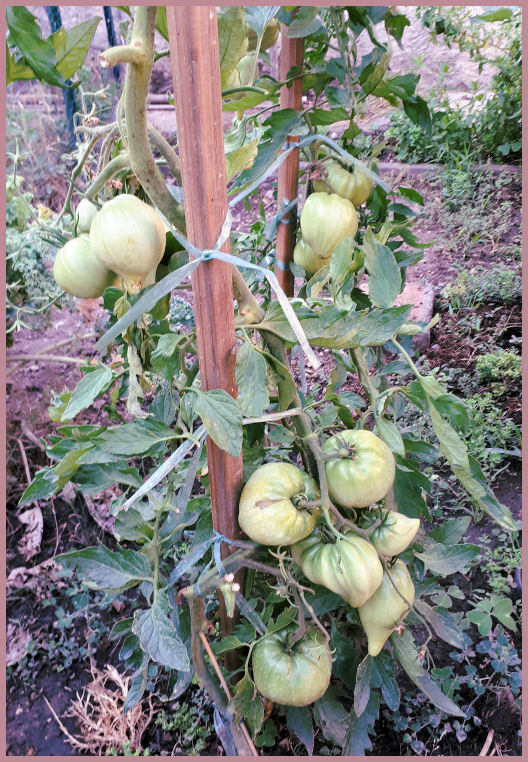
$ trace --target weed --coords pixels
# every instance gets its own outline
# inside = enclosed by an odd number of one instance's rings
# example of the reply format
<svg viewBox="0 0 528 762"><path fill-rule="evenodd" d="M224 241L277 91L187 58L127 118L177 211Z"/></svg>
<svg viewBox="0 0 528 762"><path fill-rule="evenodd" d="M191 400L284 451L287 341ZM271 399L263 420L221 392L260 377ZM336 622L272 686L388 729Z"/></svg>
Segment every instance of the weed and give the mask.
<svg viewBox="0 0 528 762"><path fill-rule="evenodd" d="M479 265L469 270L463 269L459 271L455 282L446 286L441 293L442 298L447 301L453 311L472 310L479 304L484 303L491 304L495 303L510 304L520 299L522 295L522 279L518 270L501 266L495 266L488 270Z"/></svg>
<svg viewBox="0 0 528 762"><path fill-rule="evenodd" d="M512 396L516 390L520 390L522 378L522 359L516 352L500 350L498 352L485 354L477 358L476 367L478 377L481 382L489 383L490 390L495 397L501 397L505 395Z"/></svg>
<svg viewBox="0 0 528 762"><path fill-rule="evenodd" d="M198 689L193 691L189 702L184 701L178 702L170 712L164 709L159 712L155 719L155 725L161 728L162 732L172 734L177 752L193 756L198 755L206 749L213 733L209 699L203 690Z"/></svg>

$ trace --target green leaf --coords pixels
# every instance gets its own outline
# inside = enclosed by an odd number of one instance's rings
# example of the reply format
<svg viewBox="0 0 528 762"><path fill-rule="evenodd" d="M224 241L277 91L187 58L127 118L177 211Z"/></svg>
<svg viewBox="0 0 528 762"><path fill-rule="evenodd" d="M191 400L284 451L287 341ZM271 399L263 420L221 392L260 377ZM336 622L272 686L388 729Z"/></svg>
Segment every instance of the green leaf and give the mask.
<svg viewBox="0 0 528 762"><path fill-rule="evenodd" d="M320 727L325 739L342 748L345 741L346 732L348 721L348 714L340 700L342 694L336 686L330 685L324 695L314 703L314 717L316 724Z"/></svg>
<svg viewBox="0 0 528 762"><path fill-rule="evenodd" d="M59 28L50 38L54 48L57 61L57 70L67 79L71 78L83 64L99 23L100 18L93 18L80 23L68 30L63 27Z"/></svg>
<svg viewBox="0 0 528 762"><path fill-rule="evenodd" d="M408 98L407 98L402 101L403 109L408 117L429 136L432 134L432 122L430 113L426 101L420 96L414 95Z"/></svg>
<svg viewBox="0 0 528 762"><path fill-rule="evenodd" d="M281 6L246 6L246 23L259 35L264 32L265 28L271 19L277 15L281 8Z"/></svg>
<svg viewBox="0 0 528 762"><path fill-rule="evenodd" d="M146 556L136 551L123 548L119 546L117 550L111 551L101 544L95 546L73 551L57 556L55 560L60 564L76 571L88 587L110 591L119 591L133 586L143 581L152 581L152 569L149 561Z"/></svg>
<svg viewBox="0 0 528 762"><path fill-rule="evenodd" d="M16 62L14 56L12 56L6 41L6 85L9 85L11 82L21 80L29 80L36 79L36 76L32 69L26 65L24 59Z"/></svg>
<svg viewBox="0 0 528 762"><path fill-rule="evenodd" d="M62 87L66 86L66 81L61 72L57 70L54 47L50 41L42 39L41 29L36 20L35 16L28 11L24 6L6 6L6 20L10 37L14 42L28 65L39 79L51 85Z"/></svg>
<svg viewBox="0 0 528 762"><path fill-rule="evenodd" d="M332 621L332 626L330 646L333 652L333 657L332 674L343 682L346 688L353 692L356 682L356 673L358 668L359 656L353 639L340 633L336 626L334 621Z"/></svg>
<svg viewBox="0 0 528 762"><path fill-rule="evenodd" d="M368 702L360 716L356 715L355 711L351 711L347 718L345 741L342 748L342 756L365 756L365 751L372 749L372 742L369 736L374 734L374 725L379 716L379 691L371 691Z"/></svg>
<svg viewBox="0 0 528 762"><path fill-rule="evenodd" d="M123 713L125 714L137 705L141 699L147 686L147 676L146 671L143 667L138 669L132 676L126 697L123 704Z"/></svg>
<svg viewBox="0 0 528 762"><path fill-rule="evenodd" d="M132 629L139 639L143 650L155 661L160 664L181 671L189 671L190 663L186 647L182 642L177 631L167 613L164 606L155 599L151 609L134 611L134 621Z"/></svg>
<svg viewBox="0 0 528 762"><path fill-rule="evenodd" d="M486 612L476 609L468 612L467 615L467 619L478 627L479 633L484 636L486 636L490 634L492 627L492 620L490 615Z"/></svg>
<svg viewBox="0 0 528 762"><path fill-rule="evenodd" d="M235 377L238 390L237 402L245 417L258 417L262 415L269 405L270 401L267 383L267 364L263 355L257 351L249 340L245 340L238 350L235 369Z"/></svg>
<svg viewBox="0 0 528 762"><path fill-rule="evenodd" d="M372 50L371 56L373 56L372 60L366 67L362 69L359 78L361 86L365 95L369 95L373 92L383 79L388 68L391 58L391 51L388 45L386 49L377 47Z"/></svg>
<svg viewBox="0 0 528 762"><path fill-rule="evenodd" d="M19 506L23 506L34 501L48 498L57 492L60 488L54 475L52 468L45 468L37 472L33 480L24 491L19 501Z"/></svg>
<svg viewBox="0 0 528 762"><path fill-rule="evenodd" d="M246 15L243 6L230 6L222 13L218 15L218 33L220 60L221 82L222 89L225 89L228 80L238 63L245 54L247 49L247 30L245 16Z"/></svg>
<svg viewBox="0 0 528 762"><path fill-rule="evenodd" d="M444 608L438 607L432 607L421 599L415 599L414 605L418 612L423 615L425 619L440 638L457 648L461 649L465 649L465 640L460 626L453 615Z"/></svg>
<svg viewBox="0 0 528 762"><path fill-rule="evenodd" d="M277 729L272 719L268 718L265 723L261 733L255 739L255 746L259 747L270 746L274 745L274 742L277 735Z"/></svg>
<svg viewBox="0 0 528 762"><path fill-rule="evenodd" d="M73 419L77 414L91 405L98 396L108 389L112 382L114 377L111 369L104 366L98 366L96 369L86 374L77 385L73 391L69 401L61 417L61 421L63 422Z"/></svg>
<svg viewBox="0 0 528 762"><path fill-rule="evenodd" d="M429 699L434 704L440 709L448 714L461 717L465 717L465 715L453 701L444 694L428 673L424 670L418 657L418 653L412 636L408 630L404 630L402 634L392 633L390 637L390 641L394 650L396 657L410 678L417 686Z"/></svg>
<svg viewBox="0 0 528 762"><path fill-rule="evenodd" d="M204 392L193 389L191 393L195 395L193 402L194 412L200 417L210 437L220 449L224 450L229 454L236 457L240 454L242 445L242 413L236 402L226 391L219 389Z"/></svg>
<svg viewBox="0 0 528 762"><path fill-rule="evenodd" d="M509 20L512 15L512 9L507 7L505 8L500 8L478 16L471 17L471 21L491 22Z"/></svg>
<svg viewBox="0 0 528 762"><path fill-rule="evenodd" d="M399 42L401 41L405 27L410 25L410 21L404 14L398 13L395 8L389 8L387 12L384 16L385 27L388 33L390 34Z"/></svg>
<svg viewBox="0 0 528 762"><path fill-rule="evenodd" d="M166 6L158 6L156 18L156 28L158 32L162 35L165 40L169 40L168 26L166 14Z"/></svg>
<svg viewBox="0 0 528 762"><path fill-rule="evenodd" d="M289 607L279 614L278 618L275 621L271 620L267 623L266 632L266 636L270 635L283 629L293 622L296 617L297 613L295 608Z"/></svg>
<svg viewBox="0 0 528 762"><path fill-rule="evenodd" d="M306 707L298 707L288 706L286 709L286 722L289 730L297 736L304 745L307 751L309 756L313 756L314 740L314 735L311 711Z"/></svg>
<svg viewBox="0 0 528 762"><path fill-rule="evenodd" d="M251 167L258 152L258 136L253 139L245 143L236 149L226 154L226 180L228 182L239 173Z"/></svg>
<svg viewBox="0 0 528 762"><path fill-rule="evenodd" d="M348 121L350 114L346 109L339 107L340 108L328 109L324 109L314 108L310 113L310 120L313 125L329 125L339 121Z"/></svg>
<svg viewBox="0 0 528 762"><path fill-rule="evenodd" d="M376 307L391 307L396 297L401 291L401 272L392 252L389 248L375 239L370 228L365 235L362 249L369 276L369 298Z"/></svg>
<svg viewBox="0 0 528 762"><path fill-rule="evenodd" d="M323 28L320 19L318 18L319 8L315 7L300 7L298 13L289 26L286 35L289 38L303 38L316 33Z"/></svg>
<svg viewBox="0 0 528 762"><path fill-rule="evenodd" d="M236 684L233 699L237 718L246 720L250 728L253 735L259 732L263 722L264 716L264 708L261 700L257 693L256 688L252 681L249 677L245 676Z"/></svg>
<svg viewBox="0 0 528 762"><path fill-rule="evenodd" d="M125 456L132 456L141 454L147 451L155 444L169 440L173 437L173 432L169 427L159 421L149 420L137 420L133 422L110 427L104 432L98 440L98 444L104 451Z"/></svg>
<svg viewBox="0 0 528 762"><path fill-rule="evenodd" d="M420 471L415 462L398 458L393 488L394 492L394 498L400 512L412 518L422 516L430 518L429 510L423 496L423 491L430 491L430 483L427 477Z"/></svg>
<svg viewBox="0 0 528 762"><path fill-rule="evenodd" d="M499 622L512 631L516 631L516 625L511 615L513 606L511 599L507 598L500 598L493 604L492 614Z"/></svg>
<svg viewBox="0 0 528 762"><path fill-rule="evenodd" d="M434 573L442 576L446 576L462 570L466 568L478 554L480 550L479 546L468 544L447 546L436 542L428 538L427 545L422 553L414 551L415 555L423 561L424 565Z"/></svg>
<svg viewBox="0 0 528 762"><path fill-rule="evenodd" d="M312 608L316 616L320 616L331 611L333 611L343 605L343 599L337 594L330 591L326 588L319 585L311 584L310 589L314 590L314 595L307 592L305 595L307 601Z"/></svg>
<svg viewBox="0 0 528 762"><path fill-rule="evenodd" d="M375 658L370 657L372 661L372 680L375 687L381 689L383 698L389 709L394 712L399 708L400 700L400 691L395 674L395 662L387 650L383 649Z"/></svg>
<svg viewBox="0 0 528 762"><path fill-rule="evenodd" d="M368 654L358 665L354 690L354 712L357 718L364 712L370 699L371 687L371 672L372 662L371 658Z"/></svg>
<svg viewBox="0 0 528 762"><path fill-rule="evenodd" d="M405 458L405 448L401 434L396 424L393 422L382 417L376 416L375 420L376 424L377 433L381 438L389 447L391 451Z"/></svg>
<svg viewBox="0 0 528 762"><path fill-rule="evenodd" d="M415 189L403 186L398 186L396 190L398 190L401 196L411 201L420 204L422 207L424 204L424 200L421 194L417 191Z"/></svg>
<svg viewBox="0 0 528 762"><path fill-rule="evenodd" d="M451 519L439 526L433 527L429 533L429 537L437 542L448 546L457 544L462 540L471 522L471 519L468 515L463 517Z"/></svg>

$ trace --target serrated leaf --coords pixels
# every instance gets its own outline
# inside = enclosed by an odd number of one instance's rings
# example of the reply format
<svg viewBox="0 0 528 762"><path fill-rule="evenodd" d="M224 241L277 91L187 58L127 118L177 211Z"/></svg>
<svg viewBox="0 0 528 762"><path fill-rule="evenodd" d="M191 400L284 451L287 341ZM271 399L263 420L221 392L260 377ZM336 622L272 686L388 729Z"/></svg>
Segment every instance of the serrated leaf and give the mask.
<svg viewBox="0 0 528 762"><path fill-rule="evenodd" d="M429 533L429 537L439 543L450 546L459 543L464 536L471 522L471 517L466 516L450 519L439 526L433 527Z"/></svg>
<svg viewBox="0 0 528 762"><path fill-rule="evenodd" d="M390 637L390 641L398 660L410 678L417 686L429 699L437 707L448 714L460 717L465 717L465 715L453 701L445 695L422 666L418 656L418 652L411 634L407 629L402 634L392 633Z"/></svg>
<svg viewBox="0 0 528 762"><path fill-rule="evenodd" d="M288 706L286 709L286 722L289 730L297 736L304 745L307 751L309 756L313 756L314 740L314 733L311 713L307 707L298 707Z"/></svg>
<svg viewBox="0 0 528 762"><path fill-rule="evenodd" d="M19 506L24 506L34 501L48 498L57 492L60 488L54 475L52 468L44 468L37 472L33 480L24 491L19 501Z"/></svg>
<svg viewBox="0 0 528 762"><path fill-rule="evenodd" d="M319 8L315 7L300 7L296 16L288 27L286 34L287 38L302 38L318 32L323 27L319 18L318 19Z"/></svg>
<svg viewBox="0 0 528 762"><path fill-rule="evenodd" d="M316 724L320 727L325 739L338 746L342 747L344 743L348 724L348 714L340 700L342 694L336 686L330 685L324 695L314 703L314 717Z"/></svg>
<svg viewBox="0 0 528 762"><path fill-rule="evenodd" d="M427 545L423 552L414 551L415 555L423 561L424 565L434 573L442 576L446 576L465 569L480 552L479 546L470 544L447 546L428 539Z"/></svg>
<svg viewBox="0 0 528 762"><path fill-rule="evenodd" d="M267 364L263 355L255 349L248 339L238 348L235 370L235 377L238 390L237 402L245 417L260 417L265 411L270 403L267 380Z"/></svg>
<svg viewBox="0 0 528 762"><path fill-rule="evenodd" d="M26 63L34 72L39 79L51 85L62 87L66 86L66 81L61 72L57 70L55 53L52 43L48 40L43 40L41 29L36 20L35 16L28 11L24 6L6 6L6 18L9 34L24 58Z"/></svg>
<svg viewBox="0 0 528 762"><path fill-rule="evenodd" d="M263 722L264 716L264 708L253 683L249 677L245 676L236 684L233 699L237 717L247 720L253 734L254 735L259 732Z"/></svg>
<svg viewBox="0 0 528 762"><path fill-rule="evenodd" d="M405 448L401 434L395 423L382 417L376 416L376 427L378 436L387 444L391 451L405 458Z"/></svg>
<svg viewBox="0 0 528 762"><path fill-rule="evenodd" d="M333 657L332 674L343 682L343 683L348 690L353 691L355 687L357 667L358 669L359 656L353 639L340 633L336 626L334 621L332 621L332 626L330 646L333 653Z"/></svg>
<svg viewBox="0 0 528 762"><path fill-rule="evenodd" d="M372 661L368 654L359 665L357 671L354 692L354 713L357 718L365 711L370 698L371 688L371 673Z"/></svg>
<svg viewBox="0 0 528 762"><path fill-rule="evenodd" d="M186 647L182 642L177 631L163 606L155 601L150 609L135 612L132 630L138 636L142 648L153 660L162 665L181 671L189 671L190 663Z"/></svg>
<svg viewBox="0 0 528 762"><path fill-rule="evenodd" d="M194 395L193 404L194 411L202 420L203 424L211 438L219 448L224 450L229 454L237 458L240 453L242 445L242 413L236 402L226 391L219 389L204 392L193 389L192 394Z"/></svg>
<svg viewBox="0 0 528 762"><path fill-rule="evenodd" d="M355 712L351 711L348 717L345 739L342 749L342 756L365 756L365 751L372 750L372 742L370 736L374 734L374 725L379 715L379 695L378 691L371 691L366 705L360 716L357 716Z"/></svg>
<svg viewBox="0 0 528 762"><path fill-rule="evenodd" d="M111 369L104 366L99 366L94 370L86 374L77 385L73 391L66 407L61 417L61 421L63 422L73 419L77 414L91 405L98 396L108 389L113 380L113 374Z"/></svg>
<svg viewBox="0 0 528 762"><path fill-rule="evenodd" d="M271 19L275 17L281 9L281 6L246 6L246 23L255 31L257 35L263 33L265 28Z"/></svg>
<svg viewBox="0 0 528 762"><path fill-rule="evenodd" d="M415 599L414 605L418 612L423 615L425 619L440 638L454 647L461 649L465 648L465 642L463 632L455 619L451 613L445 609L440 607L432 607L421 599Z"/></svg>
<svg viewBox="0 0 528 762"><path fill-rule="evenodd" d="M143 454L156 444L162 442L167 441L173 437L173 432L169 427L159 421L147 420L137 420L133 422L110 427L98 438L98 444L103 451L125 456L131 456Z"/></svg>
<svg viewBox="0 0 528 762"><path fill-rule="evenodd" d="M375 687L380 688L382 693L383 698L389 709L394 712L398 709L400 702L400 689L395 674L395 669L396 665L393 658L390 655L387 650L382 650L376 657L372 658L373 666L372 671Z"/></svg>
<svg viewBox="0 0 528 762"><path fill-rule="evenodd" d="M146 556L136 551L119 547L116 551L111 551L103 545L99 545L73 551L57 556L55 560L62 565L75 570L90 588L114 591L125 589L144 581L152 582L152 568Z"/></svg>

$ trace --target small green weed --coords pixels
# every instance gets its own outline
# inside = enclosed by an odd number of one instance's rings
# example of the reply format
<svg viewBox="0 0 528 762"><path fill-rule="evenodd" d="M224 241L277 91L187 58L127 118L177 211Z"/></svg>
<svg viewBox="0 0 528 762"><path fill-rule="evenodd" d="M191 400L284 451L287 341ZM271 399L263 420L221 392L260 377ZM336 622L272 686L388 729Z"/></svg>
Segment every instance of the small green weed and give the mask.
<svg viewBox="0 0 528 762"><path fill-rule="evenodd" d="M480 381L490 385L490 390L495 397L500 397L506 394L510 396L520 389L522 378L522 358L517 353L509 351L499 350L498 352L485 354L477 358L476 367L478 377Z"/></svg>
<svg viewBox="0 0 528 762"><path fill-rule="evenodd" d="M179 753L195 756L205 750L213 734L210 702L203 690L194 690L190 701L178 702L170 712L163 708L156 717L155 724L160 727L163 732L172 734L174 739L174 745L179 748Z"/></svg>
<svg viewBox="0 0 528 762"><path fill-rule="evenodd" d="M490 304L494 303L511 304L522 297L522 279L520 273L515 269L496 266L488 270L480 266L468 270L464 269L459 272L455 282L445 287L441 293L442 298L447 301L453 311L472 310L479 304L484 303Z"/></svg>

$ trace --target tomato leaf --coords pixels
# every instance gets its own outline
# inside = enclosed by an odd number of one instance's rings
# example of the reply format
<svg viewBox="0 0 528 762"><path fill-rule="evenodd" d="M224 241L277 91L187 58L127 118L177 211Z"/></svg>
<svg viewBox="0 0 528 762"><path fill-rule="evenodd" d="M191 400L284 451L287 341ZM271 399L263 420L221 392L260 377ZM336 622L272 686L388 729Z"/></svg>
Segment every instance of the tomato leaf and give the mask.
<svg viewBox="0 0 528 762"><path fill-rule="evenodd" d="M217 446L236 458L240 454L242 445L242 413L236 402L226 391L219 389L204 392L193 389L193 410L201 419L208 433Z"/></svg>
<svg viewBox="0 0 528 762"><path fill-rule="evenodd" d="M381 689L382 696L389 709L394 712L398 709L400 702L400 690L395 675L395 663L386 649L383 649L376 657L372 658L372 678L374 686Z"/></svg>
<svg viewBox="0 0 528 762"><path fill-rule="evenodd" d="M432 607L421 599L415 599L414 605L418 612L423 615L439 637L446 642L455 647L461 649L465 648L465 639L460 624L451 613L444 608L440 607Z"/></svg>
<svg viewBox="0 0 528 762"><path fill-rule="evenodd" d="M296 16L288 27L286 34L287 38L302 38L318 32L323 28L320 19L318 18L319 8L315 7L300 7Z"/></svg>
<svg viewBox="0 0 528 762"><path fill-rule="evenodd" d="M311 711L306 707L298 707L288 706L286 709L286 721L289 730L295 734L304 745L307 751L309 756L313 756L314 740L314 735Z"/></svg>
<svg viewBox="0 0 528 762"><path fill-rule="evenodd" d="M343 756L364 756L366 751L372 749L372 742L369 734L373 734L374 730L374 724L379 715L379 692L377 691L371 691L366 705L360 716L356 715L355 711L350 712L347 719L345 739L342 748L342 752Z"/></svg>
<svg viewBox="0 0 528 762"><path fill-rule="evenodd" d="M263 355L257 351L249 340L245 340L238 350L235 369L235 377L238 391L237 403L245 416L250 417L258 417L262 415L269 405L270 400L267 383L267 364Z"/></svg>
<svg viewBox="0 0 528 762"><path fill-rule="evenodd" d="M67 79L71 78L83 64L99 23L100 18L93 18L82 22L67 30L61 26L50 38L54 48L57 61L56 67L59 72Z"/></svg>
<svg viewBox="0 0 528 762"><path fill-rule="evenodd" d="M263 722L264 716L264 708L261 699L257 693L255 685L249 677L245 676L236 684L233 700L237 717L245 719L250 727L253 735L259 732Z"/></svg>
<svg viewBox="0 0 528 762"><path fill-rule="evenodd" d="M190 663L186 647L182 642L177 631L169 617L165 606L156 599L151 608L147 610L135 611L132 630L139 638L142 648L153 660L162 665L181 671L189 671Z"/></svg>
<svg viewBox="0 0 528 762"><path fill-rule="evenodd" d="M66 79L56 67L57 62L53 45L49 40L43 40L41 30L34 15L29 12L24 6L6 6L6 19L10 37L14 42L21 53L26 63L33 71L37 78L51 85L62 87L66 86Z"/></svg>
<svg viewBox="0 0 528 762"><path fill-rule="evenodd" d="M354 711L356 718L361 716L365 710L370 699L371 687L371 675L372 661L368 654L358 665L354 690Z"/></svg>
<svg viewBox="0 0 528 762"><path fill-rule="evenodd" d="M61 422L68 421L75 417L78 413L92 405L95 399L101 394L108 389L112 382L114 377L111 369L104 366L98 366L96 369L88 373L81 379L72 393L68 403L61 417Z"/></svg>
<svg viewBox="0 0 528 762"><path fill-rule="evenodd" d="M127 456L132 456L144 453L154 445L168 440L173 437L173 431L167 426L159 421L149 420L137 420L130 423L109 427L97 440L97 444L106 452Z"/></svg>
<svg viewBox="0 0 528 762"><path fill-rule="evenodd" d="M243 6L230 6L222 13L218 15L218 35L220 60L221 82L222 89L226 87L227 81L239 62L245 54L247 49L247 30L245 18L245 11Z"/></svg>
<svg viewBox="0 0 528 762"><path fill-rule="evenodd" d="M480 551L479 546L470 544L447 546L430 539L426 537L426 545L423 552L414 551L415 555L422 560L426 568L430 569L434 573L443 576L447 576L456 572L461 571L466 568Z"/></svg>
<svg viewBox="0 0 528 762"><path fill-rule="evenodd" d="M345 739L346 729L348 721L348 714L340 700L339 700L343 694L336 686L330 685L324 695L314 703L314 718L316 723L321 729L322 733L326 740L341 747L343 746Z"/></svg>
<svg viewBox="0 0 528 762"><path fill-rule="evenodd" d="M60 564L77 572L87 586L93 589L100 589L110 591L119 591L133 586L144 581L152 582L152 569L149 561L145 555L139 552L118 546L117 550L111 551L103 545L98 545L58 555L55 560Z"/></svg>
<svg viewBox="0 0 528 762"><path fill-rule="evenodd" d="M429 699L434 704L443 711L449 714L461 717L465 717L464 712L449 698L445 695L421 665L414 640L407 629L401 635L394 633L390 636L390 640L397 658L400 663L410 678L417 686Z"/></svg>
<svg viewBox="0 0 528 762"><path fill-rule="evenodd" d="M369 229L365 235L362 249L369 276L369 298L376 307L391 307L401 290L401 271L391 250L386 246L377 241Z"/></svg>
<svg viewBox="0 0 528 762"><path fill-rule="evenodd" d="M342 681L346 688L353 691L356 681L356 673L358 666L359 656L353 639L340 633L333 620L330 645L333 652L333 660L332 671L333 675Z"/></svg>
<svg viewBox="0 0 528 762"><path fill-rule="evenodd" d="M433 527L428 536L439 543L450 546L459 543L463 538L471 522L471 517L465 516L451 519L439 526Z"/></svg>

